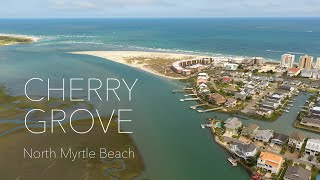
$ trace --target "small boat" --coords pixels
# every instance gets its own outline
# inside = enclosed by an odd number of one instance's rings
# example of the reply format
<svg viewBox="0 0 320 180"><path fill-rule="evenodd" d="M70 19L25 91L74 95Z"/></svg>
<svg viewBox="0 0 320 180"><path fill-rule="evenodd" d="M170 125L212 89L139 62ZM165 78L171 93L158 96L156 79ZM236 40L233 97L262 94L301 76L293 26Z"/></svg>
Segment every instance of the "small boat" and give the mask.
<svg viewBox="0 0 320 180"><path fill-rule="evenodd" d="M237 164L236 160L235 160L231 157L229 157L228 160L232 165L233 166L237 166Z"/></svg>
<svg viewBox="0 0 320 180"><path fill-rule="evenodd" d="M203 129L207 126L205 124L201 124L201 128Z"/></svg>

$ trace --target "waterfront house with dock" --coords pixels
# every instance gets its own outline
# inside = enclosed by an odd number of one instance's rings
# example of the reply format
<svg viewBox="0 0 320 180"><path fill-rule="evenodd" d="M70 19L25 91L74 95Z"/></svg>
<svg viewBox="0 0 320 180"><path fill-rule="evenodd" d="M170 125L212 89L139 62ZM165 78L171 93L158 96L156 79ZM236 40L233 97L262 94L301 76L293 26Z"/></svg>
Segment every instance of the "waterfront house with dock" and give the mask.
<svg viewBox="0 0 320 180"><path fill-rule="evenodd" d="M235 142L230 145L231 148L230 148L233 153L235 153L235 155L246 160L248 157L252 157L256 155L257 153L257 148L253 143L247 144L240 143L236 142Z"/></svg>
<svg viewBox="0 0 320 180"><path fill-rule="evenodd" d="M299 150L300 150L305 140L305 135L303 133L299 132L292 132L289 137L289 143L287 143L291 146L297 147L295 148Z"/></svg>
<svg viewBox="0 0 320 180"><path fill-rule="evenodd" d="M228 98L225 104L226 107L228 108L232 108L236 106L237 104L237 100L233 98Z"/></svg>
<svg viewBox="0 0 320 180"><path fill-rule="evenodd" d="M219 105L224 104L226 101L225 97L217 93L213 93L209 95L209 100L208 98L209 103Z"/></svg>
<svg viewBox="0 0 320 180"><path fill-rule="evenodd" d="M257 162L257 167L267 171L270 171L272 173L278 174L279 171L283 162L283 158L280 156L272 153L266 152L261 152Z"/></svg>
<svg viewBox="0 0 320 180"><path fill-rule="evenodd" d="M300 123L303 125L311 127L320 128L320 119L318 118L312 118L306 117L302 119Z"/></svg>
<svg viewBox="0 0 320 180"><path fill-rule="evenodd" d="M226 130L226 133L229 134L234 135L238 135L238 131L241 127L242 126L242 122L241 121L240 122L238 118L234 117L235 118L231 118L227 119L224 123L224 126Z"/></svg>

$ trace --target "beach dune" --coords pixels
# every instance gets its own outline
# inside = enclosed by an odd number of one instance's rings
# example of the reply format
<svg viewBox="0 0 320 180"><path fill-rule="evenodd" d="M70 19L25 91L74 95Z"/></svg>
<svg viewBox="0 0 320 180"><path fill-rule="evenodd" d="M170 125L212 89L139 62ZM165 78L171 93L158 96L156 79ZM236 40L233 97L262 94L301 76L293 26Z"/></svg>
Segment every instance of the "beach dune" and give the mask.
<svg viewBox="0 0 320 180"><path fill-rule="evenodd" d="M187 54L169 53L163 52L157 52L135 51L82 51L78 52L71 52L72 54L76 54L89 55L98 57L113 61L119 63L127 65L132 67L137 68L156 75L172 79L184 79L185 77L175 73L171 69L171 64L175 61L188 59L204 57L204 56L195 55Z"/></svg>

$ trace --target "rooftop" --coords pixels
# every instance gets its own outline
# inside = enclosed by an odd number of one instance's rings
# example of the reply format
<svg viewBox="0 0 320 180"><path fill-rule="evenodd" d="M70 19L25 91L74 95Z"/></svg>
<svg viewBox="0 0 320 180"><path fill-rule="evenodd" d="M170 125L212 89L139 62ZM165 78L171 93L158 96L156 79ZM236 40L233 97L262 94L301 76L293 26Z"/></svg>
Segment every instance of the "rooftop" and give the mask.
<svg viewBox="0 0 320 180"><path fill-rule="evenodd" d="M265 161L265 163L269 165L274 167L275 166L279 166L281 164L282 158L281 156L273 154L274 153L265 152L261 152L259 159L263 161Z"/></svg>
<svg viewBox="0 0 320 180"><path fill-rule="evenodd" d="M311 177L311 173L310 171L303 168L299 166L289 166L286 171L284 177L288 178L286 179L297 180L305 180L309 179L310 175Z"/></svg>

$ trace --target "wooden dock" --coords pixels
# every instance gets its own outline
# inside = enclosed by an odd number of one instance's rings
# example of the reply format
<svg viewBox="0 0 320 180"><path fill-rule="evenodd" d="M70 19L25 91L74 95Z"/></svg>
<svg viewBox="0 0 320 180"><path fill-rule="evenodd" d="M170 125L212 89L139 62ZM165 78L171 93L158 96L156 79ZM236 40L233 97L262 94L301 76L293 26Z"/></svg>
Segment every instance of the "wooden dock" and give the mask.
<svg viewBox="0 0 320 180"><path fill-rule="evenodd" d="M189 107L192 109L196 109L198 107L204 106L208 104L206 103L202 104L200 104L192 106Z"/></svg>
<svg viewBox="0 0 320 180"><path fill-rule="evenodd" d="M196 110L200 113L201 113L213 111L221 109L223 109L223 107L219 107L210 109L202 110Z"/></svg>
<svg viewBox="0 0 320 180"><path fill-rule="evenodd" d="M201 100L198 98L187 98L185 99L180 99L181 102L186 101L190 101Z"/></svg>

